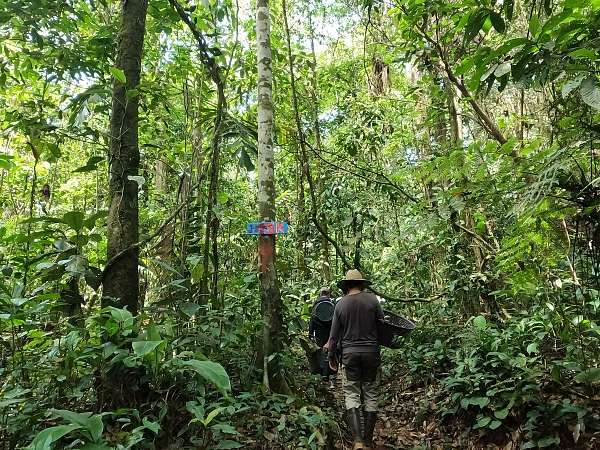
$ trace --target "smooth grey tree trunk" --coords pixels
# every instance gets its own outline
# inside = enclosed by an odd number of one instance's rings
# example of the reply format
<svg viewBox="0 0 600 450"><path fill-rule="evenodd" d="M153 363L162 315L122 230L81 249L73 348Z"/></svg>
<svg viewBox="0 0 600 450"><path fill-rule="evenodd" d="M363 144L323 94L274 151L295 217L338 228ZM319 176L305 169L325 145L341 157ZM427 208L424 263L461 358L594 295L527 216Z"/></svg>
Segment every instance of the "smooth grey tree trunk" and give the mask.
<svg viewBox="0 0 600 450"><path fill-rule="evenodd" d="M258 83L258 205L260 220L275 220L275 193L274 170L273 131L272 76L272 57L270 43L270 12L268 0L258 0L256 12L257 55ZM283 327L282 304L275 263L275 237L271 235L259 236L260 291L263 322L263 355L264 385L269 390L282 393L290 392L277 354L282 350Z"/></svg>

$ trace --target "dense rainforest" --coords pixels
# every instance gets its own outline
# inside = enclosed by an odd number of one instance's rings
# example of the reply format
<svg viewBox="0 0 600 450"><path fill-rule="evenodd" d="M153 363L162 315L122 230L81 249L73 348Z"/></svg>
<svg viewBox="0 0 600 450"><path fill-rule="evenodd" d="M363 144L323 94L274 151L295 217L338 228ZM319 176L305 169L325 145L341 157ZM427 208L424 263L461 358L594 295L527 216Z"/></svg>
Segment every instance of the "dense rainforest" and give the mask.
<svg viewBox="0 0 600 450"><path fill-rule="evenodd" d="M0 0L0 449L346 449L350 443L339 391L310 373L307 356L313 348L307 333L312 304L323 285L334 289L348 268L356 268L367 276L385 308L412 319L417 326L396 348L383 350L383 385L375 441L379 449L600 449L600 0ZM289 232L275 235L248 233L248 224L263 221L286 222Z"/></svg>

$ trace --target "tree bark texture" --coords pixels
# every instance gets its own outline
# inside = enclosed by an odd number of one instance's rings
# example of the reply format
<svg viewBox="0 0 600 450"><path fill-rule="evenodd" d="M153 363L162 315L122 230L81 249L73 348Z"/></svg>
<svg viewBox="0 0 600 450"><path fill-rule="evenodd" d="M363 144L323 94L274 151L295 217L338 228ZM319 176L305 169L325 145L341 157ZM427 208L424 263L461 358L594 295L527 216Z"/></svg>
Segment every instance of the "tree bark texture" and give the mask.
<svg viewBox="0 0 600 450"><path fill-rule="evenodd" d="M268 0L258 0L256 10L257 59L258 79L258 204L260 220L275 220L275 193L273 139L272 69L272 56L270 42L270 10ZM277 392L288 392L289 388L278 357L270 357L282 350L283 332L283 307L279 288L275 263L275 237L271 235L259 235L260 290L263 321L263 366L265 373L263 379L267 389Z"/></svg>
<svg viewBox="0 0 600 450"><path fill-rule="evenodd" d="M140 156L138 144L138 112L139 96L130 94L139 86L147 7L147 0L127 0L122 3L122 11L121 26L118 41L116 67L124 72L126 83L113 78L112 112L110 122L109 175L109 206L107 236L107 257L109 261L123 250L132 247L129 251L110 266L104 276L103 303L127 307L133 313L137 312L139 292L139 276L138 272L139 246L132 246L139 241L139 226L138 183L129 177L138 175Z"/></svg>

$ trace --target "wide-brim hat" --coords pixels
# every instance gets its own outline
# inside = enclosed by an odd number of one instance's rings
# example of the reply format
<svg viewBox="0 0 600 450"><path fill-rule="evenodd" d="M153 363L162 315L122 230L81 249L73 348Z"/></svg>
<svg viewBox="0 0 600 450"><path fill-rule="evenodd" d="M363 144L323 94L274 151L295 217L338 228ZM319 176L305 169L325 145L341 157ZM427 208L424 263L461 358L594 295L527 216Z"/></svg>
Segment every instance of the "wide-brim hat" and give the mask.
<svg viewBox="0 0 600 450"><path fill-rule="evenodd" d="M359 282L364 285L370 285L372 281L365 279L359 271L355 269L352 269L347 271L344 279L338 281L337 286L343 290L347 283L352 282Z"/></svg>

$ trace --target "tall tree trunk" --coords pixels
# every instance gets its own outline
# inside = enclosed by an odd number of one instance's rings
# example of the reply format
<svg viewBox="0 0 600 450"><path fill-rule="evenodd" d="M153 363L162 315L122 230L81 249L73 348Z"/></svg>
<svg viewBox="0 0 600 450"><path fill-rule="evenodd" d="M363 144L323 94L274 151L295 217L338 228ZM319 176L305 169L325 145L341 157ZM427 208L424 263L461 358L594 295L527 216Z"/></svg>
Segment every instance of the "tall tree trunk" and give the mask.
<svg viewBox="0 0 600 450"><path fill-rule="evenodd" d="M258 207L261 220L275 220L275 192L274 169L273 134L272 73L272 57L270 43L270 12L268 0L258 0L256 14L258 87ZM283 310L275 263L275 235L260 235L259 241L260 283L261 305L263 320L263 363L265 387L269 390L284 393L289 391L278 353L282 350L283 330Z"/></svg>
<svg viewBox="0 0 600 450"><path fill-rule="evenodd" d="M305 175L302 169L303 165L303 159L299 149L297 147L297 161L298 165L297 169L297 202L296 225L298 230L296 251L297 249L297 266L301 279L308 279L310 275L308 269L306 262L307 258L306 249L306 244L308 229L307 218L305 212L305 192L304 188L305 182Z"/></svg>
<svg viewBox="0 0 600 450"><path fill-rule="evenodd" d="M311 70L311 98L313 117L313 122L316 150L320 155L322 152L322 145L319 115L319 101L318 94L319 90L316 67L317 69L317 64L314 41L314 31L311 12L309 12L309 24L312 65L310 66ZM329 243L325 236L321 234L321 242L322 262L321 266L323 279L324 284L328 285L331 280L330 251ZM320 169L321 169L318 157L316 163L317 163L316 170L318 179L317 182L318 197L322 199L325 189L325 178ZM328 234L328 217L322 209L318 217L324 232Z"/></svg>
<svg viewBox="0 0 600 450"><path fill-rule="evenodd" d="M112 112L110 122L109 175L109 208L107 234L107 253L108 261L125 250L131 248L107 267L104 278L103 305L114 303L121 306L127 306L134 314L138 307L139 285L138 263L139 257L139 247L135 246L139 239L138 220L138 183L129 177L138 175L140 156L138 145L138 110L139 96L126 94L139 86L147 7L147 0L127 0L122 3L122 16L118 44L116 64L117 69L122 70L126 79L126 84L115 78L113 82Z"/></svg>
<svg viewBox="0 0 600 450"><path fill-rule="evenodd" d="M296 134L300 151L300 167L304 169L300 175L300 184L299 189L302 196L302 204L298 204L300 209L304 210L304 179L307 174L309 169L308 164L309 164L307 156L305 136L302 126L299 112L297 91L296 90L296 83L291 46L291 40L287 14L287 5L285 0L282 5L287 47L290 78L290 82L292 93L292 101L294 116L296 127ZM302 254L303 261L300 267L304 279L308 279L310 274L306 265L306 247L305 243L308 236L308 224L305 215L303 214L299 216L300 239L303 243ZM310 182L309 186L311 196L313 199L315 195L314 188L314 184Z"/></svg>

